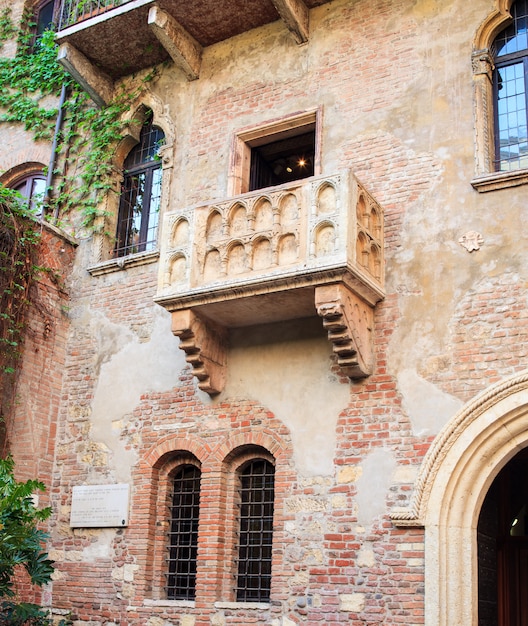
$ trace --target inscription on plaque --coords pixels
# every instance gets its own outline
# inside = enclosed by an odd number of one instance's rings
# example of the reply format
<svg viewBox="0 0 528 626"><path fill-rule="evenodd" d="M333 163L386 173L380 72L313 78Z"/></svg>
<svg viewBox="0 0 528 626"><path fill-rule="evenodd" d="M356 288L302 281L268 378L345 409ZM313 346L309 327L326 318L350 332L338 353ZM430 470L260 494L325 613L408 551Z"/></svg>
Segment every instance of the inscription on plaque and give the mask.
<svg viewBox="0 0 528 626"><path fill-rule="evenodd" d="M129 484L113 484L111 485L93 485L73 487L70 526L74 528L89 527L123 527L128 525L129 493Z"/></svg>

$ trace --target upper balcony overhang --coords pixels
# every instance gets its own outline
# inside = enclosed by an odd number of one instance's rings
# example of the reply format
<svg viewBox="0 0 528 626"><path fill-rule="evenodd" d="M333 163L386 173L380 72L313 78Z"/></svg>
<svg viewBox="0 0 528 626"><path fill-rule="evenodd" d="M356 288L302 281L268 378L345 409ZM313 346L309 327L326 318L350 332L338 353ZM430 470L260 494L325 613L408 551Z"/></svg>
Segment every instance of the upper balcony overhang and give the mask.
<svg viewBox="0 0 528 626"><path fill-rule="evenodd" d="M225 378L227 329L320 315L340 366L351 379L368 376L373 368L373 309L384 293L383 212L381 208L349 170L332 176L319 176L245 194L230 199L172 212L165 215L163 222L157 302L171 312L173 332L178 336L203 390L213 394L222 390Z"/></svg>
<svg viewBox="0 0 528 626"><path fill-rule="evenodd" d="M58 57L65 66L97 102L107 102L108 88L115 80L172 58L190 80L199 76L202 48L281 19L299 43L307 42L309 33L309 10L330 0L255 0L234 4L228 0L62 0L61 16L57 38L62 47ZM100 82L106 85L101 92Z"/></svg>

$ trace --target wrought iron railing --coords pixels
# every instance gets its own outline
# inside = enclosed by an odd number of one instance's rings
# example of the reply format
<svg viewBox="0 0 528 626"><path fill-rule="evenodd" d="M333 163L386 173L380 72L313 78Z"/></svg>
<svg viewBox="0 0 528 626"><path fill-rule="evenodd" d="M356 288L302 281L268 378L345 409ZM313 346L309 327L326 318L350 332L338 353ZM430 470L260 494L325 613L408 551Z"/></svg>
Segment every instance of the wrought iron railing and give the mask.
<svg viewBox="0 0 528 626"><path fill-rule="evenodd" d="M63 30L73 25L109 11L118 6L125 4L131 0L63 0L61 7L58 31Z"/></svg>

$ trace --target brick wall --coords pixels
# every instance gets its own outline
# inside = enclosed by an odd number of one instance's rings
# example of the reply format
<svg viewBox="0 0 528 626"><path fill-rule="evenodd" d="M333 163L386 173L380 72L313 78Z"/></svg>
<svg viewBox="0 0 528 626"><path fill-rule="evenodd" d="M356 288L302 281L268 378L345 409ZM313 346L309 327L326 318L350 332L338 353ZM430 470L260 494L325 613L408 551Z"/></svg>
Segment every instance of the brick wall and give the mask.
<svg viewBox="0 0 528 626"><path fill-rule="evenodd" d="M354 624L424 624L424 530L395 527L390 520L390 507L408 503L417 471L434 437L459 407L481 390L525 367L527 329L524 281L524 197L518 188L481 196L469 185L473 172L473 133L470 58L472 37L494 3L423 3L362 0L352 3L339 0L312 11L312 34L308 46L295 47L281 22L205 50L201 78L186 84L170 64L150 86L152 99L162 103L176 130L169 205L206 202L226 196L233 133L302 111L322 107L322 171L327 174L350 167L385 210L386 298L376 306L374 336L376 360L373 375L356 383L344 376L328 348L323 376L345 392L346 400L335 416L322 411L312 423L290 425L260 399L258 386L244 386L244 377L215 400L200 393L182 354L162 352L177 342L167 326L162 343L154 339L168 320L155 303L158 264L150 263L90 275L85 269L93 263L92 242L82 242L71 279L70 301L50 279L40 283L46 314L32 314L9 435L21 477L38 475L49 485L53 510L50 547L58 569L45 601L57 609L71 612L80 625L182 626ZM235 474L240 462L261 449L272 457L277 472L271 604L250 607L232 601L236 538ZM202 471L197 587L195 603L163 601L169 472L191 455ZM75 485L129 483L131 500L129 527L117 529L70 529L71 490ZM310 403L333 406L320 379L307 378L305 364L317 356L300 330L301 357L276 385L284 407L301 415ZM327 437L335 437L329 473L303 471L298 459L300 430ZM269 328L264 332L247 329L254 361L250 366L253 381L261 369L280 366L260 358L258 347L282 342ZM410 402L400 379L408 370L440 399L437 406ZM51 237L43 254L68 269L72 250ZM457 243L465 232L475 229L483 233L482 249L470 254ZM289 406L291 387L302 388L302 406Z"/></svg>
<svg viewBox="0 0 528 626"><path fill-rule="evenodd" d="M56 442L59 406L61 401L62 377L65 362L68 327L68 281L76 248L70 239L45 224L42 228L36 263L43 268L32 290L25 328L21 365L17 370L15 379L8 382L4 391L4 436L2 454L11 454L15 462L15 474L18 481L37 479L44 483L48 491L38 493L39 507L50 505L50 489ZM16 587L22 598L31 601L41 601L40 591L31 588L25 576L21 576Z"/></svg>

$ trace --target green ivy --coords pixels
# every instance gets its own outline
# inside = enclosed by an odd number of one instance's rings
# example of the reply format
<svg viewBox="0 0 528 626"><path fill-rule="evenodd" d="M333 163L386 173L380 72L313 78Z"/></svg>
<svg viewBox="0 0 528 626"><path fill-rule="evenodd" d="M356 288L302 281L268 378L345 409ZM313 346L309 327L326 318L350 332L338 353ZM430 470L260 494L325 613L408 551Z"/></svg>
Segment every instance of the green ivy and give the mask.
<svg viewBox="0 0 528 626"><path fill-rule="evenodd" d="M0 51L7 40L16 37L17 31L12 22L11 17L11 7L5 7L0 13Z"/></svg>
<svg viewBox="0 0 528 626"><path fill-rule="evenodd" d="M47 534L38 526L50 517L51 508L38 509L34 504L33 495L36 491L44 491L44 485L37 480L29 480L25 482L19 482L15 479L13 458L0 459L0 625L21 626L50 626L54 623L48 612L36 604L16 602L16 570L20 567L25 569L32 584L40 586L50 582L54 567L43 547ZM62 619L60 625L65 626L68 622Z"/></svg>
<svg viewBox="0 0 528 626"><path fill-rule="evenodd" d="M46 31L36 43L32 34L33 24L25 18L18 37L17 54L12 58L0 58L0 122L13 122L22 124L24 128L32 133L35 140L51 139L58 111L46 96L55 96L50 100L54 103L59 96L63 85L66 85L68 97L64 105L65 116L57 150L57 164L53 174L55 182L47 215L59 216L73 228L75 223L80 223L83 227L94 228L98 222L97 218L103 215L99 208L103 194L111 187L112 157L116 146L122 137L122 116L143 91L146 83L152 80L157 74L155 69L142 80L135 81L135 88L118 89L112 102L100 110L69 76L57 60L57 49L54 32ZM13 38L15 32L8 7L0 15L0 45L9 38Z"/></svg>
<svg viewBox="0 0 528 626"><path fill-rule="evenodd" d="M123 123L122 116L143 91L146 82L152 79L152 73L133 90L122 88L117 91L112 102L104 108L96 108L87 95L78 89L72 88L72 95L65 104L66 116L62 132L62 140L58 149L59 163L63 165L55 170L58 181L52 203L64 218L73 213L81 216L81 226L93 229L98 223L97 218L105 216L100 207L101 199L112 186L113 156L116 146L122 138Z"/></svg>
<svg viewBox="0 0 528 626"><path fill-rule="evenodd" d="M46 95L59 95L63 83L69 79L57 61L53 33L48 30L33 47L30 34L19 37L17 54L12 58L0 58L0 108L3 112L0 116L0 121L23 123L25 129L31 131L36 139L50 139L57 115L57 108L45 106L42 101Z"/></svg>
<svg viewBox="0 0 528 626"><path fill-rule="evenodd" d="M57 49L54 32L48 30L36 42L32 33L33 24L24 17L22 30L17 31L12 23L10 7L0 11L0 47L18 33L16 53L14 57L0 57L0 122L18 123L33 134L34 140L51 140L58 113L55 105L64 85L68 91L63 111L64 117L57 147L53 189L48 191L49 198L45 217L61 224L74 233L79 227L93 231L104 223L101 200L112 184L112 156L122 136L122 118L145 88L146 83L152 80L157 74L155 69L141 80L134 80L135 88L118 89L112 102L102 109L98 108L67 74L57 60ZM16 360L20 354L26 310L30 300L29 291L36 274L45 268L38 268L35 261L35 245L38 241L38 227L20 195L0 185L0 375L14 373Z"/></svg>
<svg viewBox="0 0 528 626"><path fill-rule="evenodd" d="M36 264L36 247L40 238L38 225L20 194L0 185L0 374L9 374L14 372L15 363L20 354L26 313L29 302L30 290L37 273L42 269Z"/></svg>

